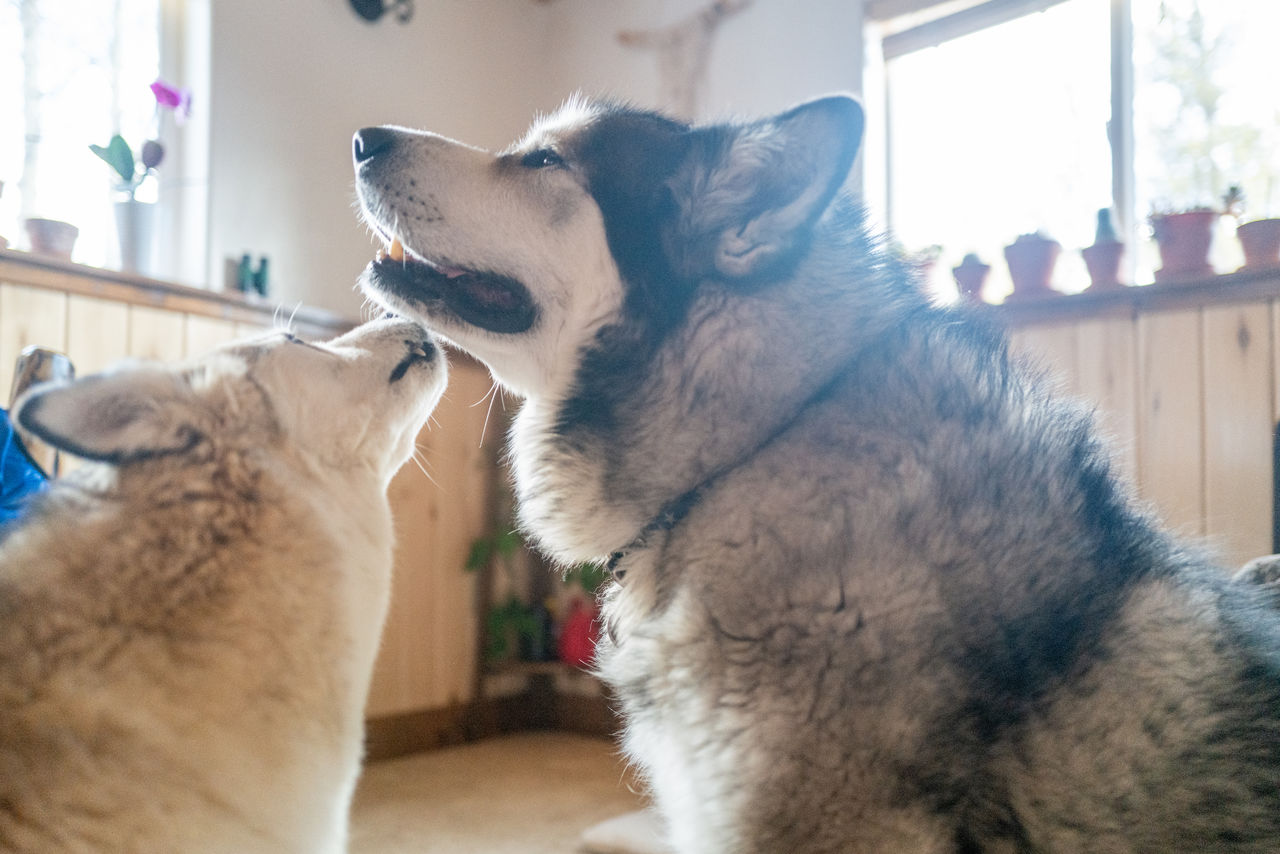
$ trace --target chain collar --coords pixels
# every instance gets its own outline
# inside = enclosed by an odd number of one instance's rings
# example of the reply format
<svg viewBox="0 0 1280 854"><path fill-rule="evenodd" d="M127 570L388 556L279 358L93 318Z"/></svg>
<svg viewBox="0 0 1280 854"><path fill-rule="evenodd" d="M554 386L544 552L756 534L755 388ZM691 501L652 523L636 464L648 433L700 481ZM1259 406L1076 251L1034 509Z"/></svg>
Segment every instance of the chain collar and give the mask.
<svg viewBox="0 0 1280 854"><path fill-rule="evenodd" d="M705 483L688 491L665 505L660 511L640 532L633 540L619 550L612 553L606 564L606 568L615 582L621 584L625 578L627 570L619 565L629 554L648 548L651 539L655 534L669 532L682 521L703 496L707 485Z"/></svg>

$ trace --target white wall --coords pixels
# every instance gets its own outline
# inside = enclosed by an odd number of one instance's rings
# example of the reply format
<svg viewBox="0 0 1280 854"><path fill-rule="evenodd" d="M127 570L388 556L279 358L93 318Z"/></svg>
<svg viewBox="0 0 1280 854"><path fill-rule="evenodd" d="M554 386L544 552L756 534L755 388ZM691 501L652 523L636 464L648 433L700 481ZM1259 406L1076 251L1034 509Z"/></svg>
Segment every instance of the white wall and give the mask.
<svg viewBox="0 0 1280 854"><path fill-rule="evenodd" d="M350 137L361 126L389 123L428 127L482 145L502 145L526 125L543 78L548 12L544 5L510 0L416 0L414 18L404 26L388 17L372 25L357 17L344 0L322 2L215 0L211 13L210 285L221 287L224 257L248 252L270 256L272 297L287 303L299 300L357 318L361 301L351 289L375 248L355 216Z"/></svg>
<svg viewBox="0 0 1280 854"><path fill-rule="evenodd" d="M837 91L859 91L861 83L863 0L753 0L746 8L722 21L712 46L704 102L697 119L720 119L734 115L755 115L775 111L812 96ZM623 46L617 39L618 31L654 29L679 23L707 5L711 0L629 0L625 3L596 0L559 0L551 4L554 14L553 37L557 74L562 94L580 89L589 94L608 94L632 100L640 106L661 108L656 57L652 51Z"/></svg>
<svg viewBox="0 0 1280 854"><path fill-rule="evenodd" d="M355 17L344 0L322 2L217 0L211 4L210 285L220 287L224 257L249 252L271 256L272 297L285 302L300 301L356 317L361 303L352 286L375 248L354 214L350 146L351 133L364 125L390 123L424 127L485 147L501 148L521 133L535 112L552 109L574 90L624 97L644 107L661 107L655 55L618 44L617 31L664 26L685 18L711 0L415 0L416 14L407 26L386 19L372 26ZM814 94L860 87L862 0L758 0L723 23L712 49L704 117L771 112Z"/></svg>

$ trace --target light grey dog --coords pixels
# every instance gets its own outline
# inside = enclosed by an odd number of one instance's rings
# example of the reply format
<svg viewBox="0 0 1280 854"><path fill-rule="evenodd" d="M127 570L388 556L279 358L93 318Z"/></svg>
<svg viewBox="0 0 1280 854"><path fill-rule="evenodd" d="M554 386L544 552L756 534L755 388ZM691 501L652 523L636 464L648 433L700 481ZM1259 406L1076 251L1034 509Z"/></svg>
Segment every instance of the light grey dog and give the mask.
<svg viewBox="0 0 1280 854"><path fill-rule="evenodd" d="M616 104L573 102L498 155L399 127L365 128L354 139L357 183L366 218L392 250L365 272L366 292L395 311L409 314L486 362L499 380L526 398L512 438L523 523L562 561L608 560L615 573L599 667L622 701L628 750L648 776L676 848L685 854L863 852L1272 852L1280 850L1280 630L1270 589L1237 583L1165 534L1116 479L1087 412L1056 399L1008 354L1003 336L964 311L934 306L867 235L858 210L841 191L864 120L854 100L832 96L750 124L694 127Z"/></svg>
<svg viewBox="0 0 1280 854"><path fill-rule="evenodd" d="M420 326L398 320L368 323L328 343L306 343L284 332L229 345L180 366L133 365L70 383L34 386L18 403L14 421L55 448L97 461L55 482L0 544L0 852L7 854L343 854L347 849L348 812L363 754L363 713L391 587L393 527L386 491L443 391L448 373L444 356Z"/></svg>

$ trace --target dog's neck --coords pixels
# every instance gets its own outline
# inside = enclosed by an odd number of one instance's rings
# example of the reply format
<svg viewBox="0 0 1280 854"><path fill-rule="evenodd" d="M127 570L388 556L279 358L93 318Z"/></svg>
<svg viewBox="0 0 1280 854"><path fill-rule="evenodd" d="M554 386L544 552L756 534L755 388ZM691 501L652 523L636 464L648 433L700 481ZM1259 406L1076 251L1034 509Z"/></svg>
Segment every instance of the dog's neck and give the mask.
<svg viewBox="0 0 1280 854"><path fill-rule="evenodd" d="M649 539L677 509L692 507L705 485L749 457L789 425L795 414L822 392L860 350L893 324L904 306L880 283L887 278L868 255L834 243L815 246L787 281L747 297L727 290L732 286L709 282L703 287L684 321L638 369L644 375L625 378L629 391L623 399L607 388L599 393L612 404L610 429L577 429L563 420L563 401L534 398L525 403L512 436L521 520L550 554L569 563L603 559ZM589 400L593 389L578 391Z"/></svg>

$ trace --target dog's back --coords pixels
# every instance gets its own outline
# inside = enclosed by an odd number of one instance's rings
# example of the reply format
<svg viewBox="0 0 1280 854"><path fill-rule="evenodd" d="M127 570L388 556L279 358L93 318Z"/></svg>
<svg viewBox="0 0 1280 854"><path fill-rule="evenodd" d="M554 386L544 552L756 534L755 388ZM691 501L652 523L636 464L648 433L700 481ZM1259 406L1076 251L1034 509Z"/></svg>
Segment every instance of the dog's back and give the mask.
<svg viewBox="0 0 1280 854"><path fill-rule="evenodd" d="M0 550L0 851L337 852L344 848L347 808L361 755L362 713L389 585L392 528L384 490L444 383L443 359L412 326L390 323L361 329L321 349L277 337L223 351L183 371L131 371L38 394L20 407L17 417L48 440L109 463L53 488ZM400 364L424 363L389 383Z"/></svg>

